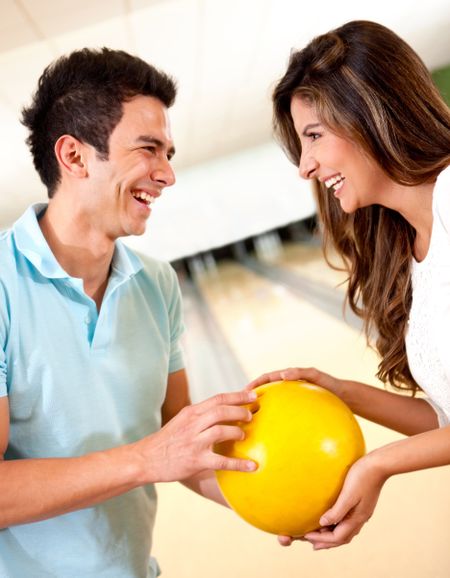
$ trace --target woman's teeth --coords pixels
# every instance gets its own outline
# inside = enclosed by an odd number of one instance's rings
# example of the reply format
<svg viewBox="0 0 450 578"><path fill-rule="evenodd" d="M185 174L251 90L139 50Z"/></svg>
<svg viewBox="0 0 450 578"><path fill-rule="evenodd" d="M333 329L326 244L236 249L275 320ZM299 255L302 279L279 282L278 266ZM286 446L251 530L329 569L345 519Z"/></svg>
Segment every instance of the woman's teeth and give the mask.
<svg viewBox="0 0 450 578"><path fill-rule="evenodd" d="M336 191L340 189L344 183L345 177L338 175L324 181L325 186L329 189L333 188L333 191Z"/></svg>

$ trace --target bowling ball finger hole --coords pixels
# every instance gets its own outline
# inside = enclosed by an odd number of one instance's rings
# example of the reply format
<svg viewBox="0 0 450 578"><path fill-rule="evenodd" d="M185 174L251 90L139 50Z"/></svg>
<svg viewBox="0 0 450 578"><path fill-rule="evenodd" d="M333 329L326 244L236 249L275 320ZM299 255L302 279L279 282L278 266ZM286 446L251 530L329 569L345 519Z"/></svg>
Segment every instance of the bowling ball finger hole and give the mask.
<svg viewBox="0 0 450 578"><path fill-rule="evenodd" d="M252 414L256 414L260 409L260 405L258 401L255 401L250 405L248 409Z"/></svg>

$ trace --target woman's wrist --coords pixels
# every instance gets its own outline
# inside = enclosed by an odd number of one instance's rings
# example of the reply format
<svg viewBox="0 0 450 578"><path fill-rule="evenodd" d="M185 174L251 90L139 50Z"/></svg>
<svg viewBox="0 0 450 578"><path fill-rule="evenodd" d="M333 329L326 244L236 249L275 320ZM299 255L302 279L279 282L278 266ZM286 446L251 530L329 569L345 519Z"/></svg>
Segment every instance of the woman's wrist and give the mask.
<svg viewBox="0 0 450 578"><path fill-rule="evenodd" d="M389 445L387 446L383 446L372 451L365 455L363 459L365 460L366 466L370 471L373 478L378 480L382 485L393 475L397 473L395 466L395 459L394 459Z"/></svg>
<svg viewBox="0 0 450 578"><path fill-rule="evenodd" d="M351 393L352 389L352 382L348 380L344 380L335 378L333 378L333 386L330 390L336 395L353 410L352 405L352 397Z"/></svg>

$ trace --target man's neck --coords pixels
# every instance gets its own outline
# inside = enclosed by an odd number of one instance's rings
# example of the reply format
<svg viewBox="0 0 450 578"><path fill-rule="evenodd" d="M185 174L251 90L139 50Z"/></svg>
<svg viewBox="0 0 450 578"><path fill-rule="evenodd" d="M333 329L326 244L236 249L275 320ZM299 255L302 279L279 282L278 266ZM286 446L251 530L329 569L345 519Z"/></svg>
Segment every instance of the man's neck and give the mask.
<svg viewBox="0 0 450 578"><path fill-rule="evenodd" d="M115 246L114 241L100 231L78 216L63 210L53 199L39 222L43 234L56 259L63 269L72 277L83 279L83 284L86 294L96 301L99 310L106 288Z"/></svg>

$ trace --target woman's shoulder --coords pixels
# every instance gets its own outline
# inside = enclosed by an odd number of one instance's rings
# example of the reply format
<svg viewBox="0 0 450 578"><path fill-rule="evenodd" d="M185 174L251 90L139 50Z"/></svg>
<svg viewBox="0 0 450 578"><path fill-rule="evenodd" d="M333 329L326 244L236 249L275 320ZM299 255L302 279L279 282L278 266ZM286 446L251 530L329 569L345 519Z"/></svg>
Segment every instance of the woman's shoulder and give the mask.
<svg viewBox="0 0 450 578"><path fill-rule="evenodd" d="M437 179L433 194L433 210L434 214L440 221L448 233L450 233L450 166L447 166L440 174Z"/></svg>

